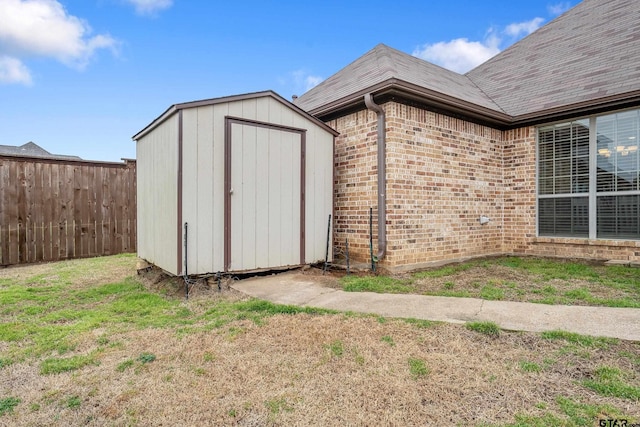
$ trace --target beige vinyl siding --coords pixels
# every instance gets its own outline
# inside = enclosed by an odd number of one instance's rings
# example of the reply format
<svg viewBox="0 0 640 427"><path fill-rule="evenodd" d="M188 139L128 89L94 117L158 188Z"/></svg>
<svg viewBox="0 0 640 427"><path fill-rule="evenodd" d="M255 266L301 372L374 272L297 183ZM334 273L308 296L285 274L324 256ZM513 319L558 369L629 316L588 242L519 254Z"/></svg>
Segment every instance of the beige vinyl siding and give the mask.
<svg viewBox="0 0 640 427"><path fill-rule="evenodd" d="M318 127L310 127L307 136L306 175L306 234L305 263L313 263L320 260L324 260L326 248L328 215L332 214L333 200L333 136ZM332 260L333 233L330 233L329 254L329 259ZM332 216L331 228L334 229Z"/></svg>
<svg viewBox="0 0 640 427"><path fill-rule="evenodd" d="M184 274L177 270L178 244L182 249L184 223L188 223L187 272L191 275L225 271L225 117L261 122L265 124L297 128L292 130L267 127L244 122L232 124L231 183L235 190L231 197L231 271L273 268L300 264L300 199L301 143L304 134L306 149L305 263L324 260L328 216L332 211L333 171L333 134L321 124L293 108L277 97L261 95L253 98L231 99L225 102L183 104L166 120L146 130L138 140L138 155L141 171L138 192L141 201L139 228L140 256L174 274ZM178 116L182 113L182 225L177 223L177 192Z"/></svg>
<svg viewBox="0 0 640 427"><path fill-rule="evenodd" d="M309 263L324 259L326 239L326 221L332 210L333 160L333 135L310 120L269 96L183 109L183 222L188 222L188 274L201 274L224 271L224 144L226 116L306 129L306 225L305 262ZM232 124L232 186L243 180L254 181L253 193L243 194L240 201L237 193L232 195L232 213L231 270L235 271L301 264L299 255L300 133L236 124ZM235 139L242 137L242 145ZM243 227L235 227L240 220ZM290 177L282 182L282 176ZM282 210L283 204L290 208Z"/></svg>
<svg viewBox="0 0 640 427"><path fill-rule="evenodd" d="M328 215L332 214L333 206L333 169L334 165L333 152L334 138L332 134L314 124L310 119L298 114L289 114L287 125L299 128L307 129L306 142L306 205L305 214L306 230L305 263L313 263L324 259L326 248ZM329 235L329 260L333 260L333 233ZM289 111L286 107L282 105L283 111ZM333 216L332 218L331 228L333 231Z"/></svg>
<svg viewBox="0 0 640 427"><path fill-rule="evenodd" d="M224 123L224 117L229 114L229 104L217 104L183 110L183 222L188 222L188 273L193 274L222 271L224 267Z"/></svg>
<svg viewBox="0 0 640 427"><path fill-rule="evenodd" d="M138 224L137 228L138 250L138 256L160 267L170 273L177 274L177 234L176 230L177 220L177 184L178 162L178 114L175 114L156 127L153 132L149 133L137 141L136 147L137 153L137 176Z"/></svg>
<svg viewBox="0 0 640 427"><path fill-rule="evenodd" d="M286 131L262 128L251 125L232 124L232 162L231 185L233 192L231 196L231 270L249 270L267 268L271 266L288 266L300 264L300 173L301 134Z"/></svg>

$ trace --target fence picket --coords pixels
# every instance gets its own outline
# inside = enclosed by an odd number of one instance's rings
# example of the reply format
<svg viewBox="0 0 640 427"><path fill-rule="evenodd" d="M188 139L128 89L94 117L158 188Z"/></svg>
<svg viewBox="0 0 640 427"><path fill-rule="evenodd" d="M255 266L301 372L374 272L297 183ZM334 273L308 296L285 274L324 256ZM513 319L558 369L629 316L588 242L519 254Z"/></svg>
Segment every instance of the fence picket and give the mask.
<svg viewBox="0 0 640 427"><path fill-rule="evenodd" d="M136 251L136 192L135 187L136 171L135 162L116 163L5 156L0 156L0 265L7 265L104 255Z"/></svg>

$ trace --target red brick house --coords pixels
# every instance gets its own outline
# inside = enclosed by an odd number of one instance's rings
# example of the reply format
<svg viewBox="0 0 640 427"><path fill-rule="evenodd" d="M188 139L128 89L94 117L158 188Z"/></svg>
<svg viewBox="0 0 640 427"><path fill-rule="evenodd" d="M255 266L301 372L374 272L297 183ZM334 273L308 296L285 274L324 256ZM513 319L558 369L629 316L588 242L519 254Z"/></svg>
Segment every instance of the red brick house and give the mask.
<svg viewBox="0 0 640 427"><path fill-rule="evenodd" d="M369 259L369 207L374 209L374 250L384 267L391 269L416 268L433 262L497 254L518 254L640 261L640 31L640 15L636 0L587 0L478 67L462 76L381 44L294 101L298 105L341 133L335 141L334 242L339 249L348 236L351 256L362 261Z"/></svg>

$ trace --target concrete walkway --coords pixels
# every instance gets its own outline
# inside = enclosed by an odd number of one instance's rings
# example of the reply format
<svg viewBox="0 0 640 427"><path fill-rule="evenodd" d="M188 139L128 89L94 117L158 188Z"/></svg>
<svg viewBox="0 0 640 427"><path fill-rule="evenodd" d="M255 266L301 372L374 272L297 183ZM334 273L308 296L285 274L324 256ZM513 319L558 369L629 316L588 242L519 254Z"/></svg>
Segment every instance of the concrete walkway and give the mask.
<svg viewBox="0 0 640 427"><path fill-rule="evenodd" d="M322 286L310 276L293 272L248 279L234 283L233 288L249 295L276 303L375 314L387 317L412 318L455 323L463 323L471 321L493 321L502 328L508 330L539 332L551 330L563 330L587 335L617 338L628 340L640 341L640 309L551 305L502 301L491 301L469 298L440 297L400 294L381 294L366 292L347 292Z"/></svg>

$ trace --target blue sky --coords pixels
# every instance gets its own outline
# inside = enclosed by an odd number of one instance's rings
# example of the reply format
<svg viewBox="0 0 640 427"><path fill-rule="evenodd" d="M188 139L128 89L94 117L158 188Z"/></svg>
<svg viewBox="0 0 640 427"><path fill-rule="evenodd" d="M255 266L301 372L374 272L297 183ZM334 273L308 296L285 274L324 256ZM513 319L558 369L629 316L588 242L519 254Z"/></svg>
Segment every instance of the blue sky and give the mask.
<svg viewBox="0 0 640 427"><path fill-rule="evenodd" d="M135 144L130 138L173 103L272 89L289 100L294 93L299 95L381 43L459 72L464 72L499 52L576 4L579 0L511 0L387 1L373 0L309 2L278 1L114 0L0 0L0 145L21 145L31 140L54 154L77 155L85 159L119 161L121 157L135 158Z"/></svg>

